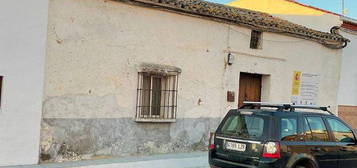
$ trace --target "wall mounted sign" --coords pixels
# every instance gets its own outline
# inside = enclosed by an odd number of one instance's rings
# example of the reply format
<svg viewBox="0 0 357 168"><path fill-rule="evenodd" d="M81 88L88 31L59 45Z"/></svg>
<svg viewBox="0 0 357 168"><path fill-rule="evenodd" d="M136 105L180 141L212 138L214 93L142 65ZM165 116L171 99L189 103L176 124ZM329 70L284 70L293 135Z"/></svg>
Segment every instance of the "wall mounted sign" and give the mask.
<svg viewBox="0 0 357 168"><path fill-rule="evenodd" d="M316 105L318 100L319 83L320 75L317 74L305 73L299 71L295 71L293 74L292 89L292 93L291 102L298 105Z"/></svg>

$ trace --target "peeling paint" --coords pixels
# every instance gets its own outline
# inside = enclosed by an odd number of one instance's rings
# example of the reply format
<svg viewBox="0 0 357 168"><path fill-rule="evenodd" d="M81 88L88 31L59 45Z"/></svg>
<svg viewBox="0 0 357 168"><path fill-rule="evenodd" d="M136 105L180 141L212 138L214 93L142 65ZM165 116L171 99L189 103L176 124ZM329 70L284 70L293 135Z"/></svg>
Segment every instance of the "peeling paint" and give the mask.
<svg viewBox="0 0 357 168"><path fill-rule="evenodd" d="M184 152L199 150L205 150L207 145L208 137L208 133L218 126L211 123L219 123L220 119L216 118L180 119L175 123L171 124L159 123L136 123L132 118L105 119L43 119L42 129L41 156L46 156L46 160L41 161L52 161L56 162L65 161L81 160L85 158L90 159L101 156L118 156L141 155L146 155L163 153Z"/></svg>

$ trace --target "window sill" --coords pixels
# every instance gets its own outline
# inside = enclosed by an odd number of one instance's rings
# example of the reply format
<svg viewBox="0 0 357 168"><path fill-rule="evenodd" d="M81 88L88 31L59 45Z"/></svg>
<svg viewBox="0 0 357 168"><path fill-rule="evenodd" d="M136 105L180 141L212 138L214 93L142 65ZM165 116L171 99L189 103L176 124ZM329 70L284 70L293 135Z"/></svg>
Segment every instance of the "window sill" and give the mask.
<svg viewBox="0 0 357 168"><path fill-rule="evenodd" d="M135 122L142 123L172 123L176 122L176 119L163 119L147 118L137 118L136 117Z"/></svg>

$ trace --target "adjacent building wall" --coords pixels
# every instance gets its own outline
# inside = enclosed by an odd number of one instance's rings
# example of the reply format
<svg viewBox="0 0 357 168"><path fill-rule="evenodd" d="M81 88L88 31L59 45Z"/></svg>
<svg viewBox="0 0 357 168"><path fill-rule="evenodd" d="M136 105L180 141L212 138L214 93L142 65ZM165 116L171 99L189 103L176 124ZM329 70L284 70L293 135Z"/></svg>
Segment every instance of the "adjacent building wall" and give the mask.
<svg viewBox="0 0 357 168"><path fill-rule="evenodd" d="M0 76L3 76L2 100L0 110L0 166L28 164L35 164L38 162L39 154L40 128L43 90L44 64L46 40L48 8L48 4L47 0L1 0L0 6Z"/></svg>
<svg viewBox="0 0 357 168"><path fill-rule="evenodd" d="M234 0L226 5L242 8L263 12L268 13L286 20L299 24L303 25L307 27L325 32L329 32L333 26L340 26L341 24L340 16L331 12L325 11L320 9L305 5L289 0Z"/></svg>
<svg viewBox="0 0 357 168"><path fill-rule="evenodd" d="M290 102L293 72L297 70L321 75L319 105L331 105L336 110L341 51L329 49L315 42L269 33L263 33L263 49L253 50L249 48L250 33L249 29L184 15L124 4L119 2L99 0L50 0L48 39L45 75L45 88L41 146L42 160L54 160L90 158L105 155L139 155L156 153L180 152L204 149L207 144L208 132L215 130L219 122L229 109L238 107L239 72L259 73L264 75L262 96L264 100L275 102ZM177 119L175 123L135 123L135 115L138 66L142 63L152 63L175 66L182 69L179 79ZM234 103L226 102L226 91L236 91L236 98ZM228 52L235 56L233 66L226 65Z"/></svg>
<svg viewBox="0 0 357 168"><path fill-rule="evenodd" d="M347 47L343 49L342 60L341 73L341 77L339 89L338 104L343 105L348 105L357 106L357 69L355 64L357 63L357 32L347 31L341 31L341 34L345 37L351 40Z"/></svg>
<svg viewBox="0 0 357 168"><path fill-rule="evenodd" d="M342 60L341 75L338 98L339 110L339 114L343 119L349 123L355 128L357 128L356 119L357 121L357 70L356 66L357 60L357 31L350 31L344 28L341 34L352 41L347 47L343 49Z"/></svg>

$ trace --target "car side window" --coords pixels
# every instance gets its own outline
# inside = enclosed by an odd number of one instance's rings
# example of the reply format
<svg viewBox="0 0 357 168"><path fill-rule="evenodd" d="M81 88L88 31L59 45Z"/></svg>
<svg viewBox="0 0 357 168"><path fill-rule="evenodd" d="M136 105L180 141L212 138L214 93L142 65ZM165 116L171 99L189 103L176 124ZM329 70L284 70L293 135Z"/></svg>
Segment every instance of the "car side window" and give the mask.
<svg viewBox="0 0 357 168"><path fill-rule="evenodd" d="M238 123L238 116L233 116L229 118L228 119L223 127L225 131L229 132L233 132L232 133L237 131Z"/></svg>
<svg viewBox="0 0 357 168"><path fill-rule="evenodd" d="M313 141L312 132L308 123L307 119L306 118L303 119L304 121L303 120L304 126L303 125L304 130L304 140L307 141Z"/></svg>
<svg viewBox="0 0 357 168"><path fill-rule="evenodd" d="M328 135L328 133L325 125L321 117L306 117L308 125L309 125L312 135L312 140L315 141L327 141L329 140Z"/></svg>
<svg viewBox="0 0 357 168"><path fill-rule="evenodd" d="M297 119L295 118L281 118L281 129L280 134L281 132L281 140L284 141L297 141L298 137L297 132Z"/></svg>
<svg viewBox="0 0 357 168"><path fill-rule="evenodd" d="M340 121L336 119L328 118L326 119L332 131L335 138L336 142L355 142L355 138L351 129L350 129L344 124Z"/></svg>

